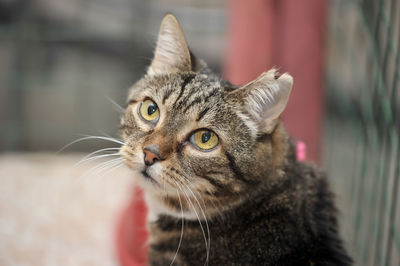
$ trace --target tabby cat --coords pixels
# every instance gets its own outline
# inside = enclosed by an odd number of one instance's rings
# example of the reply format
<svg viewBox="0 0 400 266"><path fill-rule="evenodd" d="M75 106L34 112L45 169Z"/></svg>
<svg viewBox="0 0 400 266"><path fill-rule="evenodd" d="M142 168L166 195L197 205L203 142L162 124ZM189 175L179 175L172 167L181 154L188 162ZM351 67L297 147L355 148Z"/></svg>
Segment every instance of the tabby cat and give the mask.
<svg viewBox="0 0 400 266"><path fill-rule="evenodd" d="M203 61L196 58L190 51L178 22L173 15L167 14L162 21L154 57L145 76L130 89L126 111L121 122L121 133L125 143L119 150L127 165L133 169L140 184L144 189L149 210L148 225L150 232L148 259L151 265L348 265L352 263L338 235L336 211L326 178L312 166L296 160L294 147L279 118L287 103L294 80L288 73L280 75L273 69L260 75L257 79L243 86L237 87L222 79L211 71Z"/></svg>

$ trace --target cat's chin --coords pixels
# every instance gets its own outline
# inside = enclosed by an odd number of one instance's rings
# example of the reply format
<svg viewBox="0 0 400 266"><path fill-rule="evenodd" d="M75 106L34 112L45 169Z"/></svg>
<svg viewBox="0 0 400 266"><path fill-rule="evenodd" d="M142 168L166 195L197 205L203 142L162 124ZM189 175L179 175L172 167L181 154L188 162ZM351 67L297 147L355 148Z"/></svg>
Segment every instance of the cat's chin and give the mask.
<svg viewBox="0 0 400 266"><path fill-rule="evenodd" d="M165 192L166 193L170 192L169 190L173 191L173 189L168 186L162 181L160 177L162 172L162 167L159 165L155 164L155 165L148 167L144 165L140 166L141 167L136 167L133 169L135 174L136 180L137 180L139 185L146 191L153 193L161 193Z"/></svg>
<svg viewBox="0 0 400 266"><path fill-rule="evenodd" d="M209 212L201 208L203 201L200 201L200 199L191 197L187 200L191 194L191 190L183 191L178 194L178 188L174 187L167 181L163 179L163 166L160 164L155 164L149 167L143 165L133 168L134 175L138 185L144 190L146 203L149 211L148 216L148 221L151 222L157 221L160 215L172 216L179 219L198 220L205 220L206 212L208 219ZM192 211L195 206L196 210Z"/></svg>
<svg viewBox="0 0 400 266"><path fill-rule="evenodd" d="M151 176L148 172L148 168L147 170L146 168L141 171L140 170L141 177L147 181L148 181L156 185L158 185L159 184L153 176Z"/></svg>
<svg viewBox="0 0 400 266"><path fill-rule="evenodd" d="M149 173L145 167L137 169L134 169L134 175L137 185L138 185L147 193L156 193L162 189L157 180L154 176Z"/></svg>

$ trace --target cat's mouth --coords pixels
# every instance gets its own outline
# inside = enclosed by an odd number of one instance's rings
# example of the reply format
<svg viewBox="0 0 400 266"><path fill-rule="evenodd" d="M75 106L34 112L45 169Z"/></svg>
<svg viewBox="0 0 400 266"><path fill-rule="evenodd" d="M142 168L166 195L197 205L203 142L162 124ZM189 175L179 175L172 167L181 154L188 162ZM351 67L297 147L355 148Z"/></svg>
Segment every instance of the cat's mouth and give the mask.
<svg viewBox="0 0 400 266"><path fill-rule="evenodd" d="M148 167L147 167L141 171L141 173L145 179L157 184L159 183L152 177L150 173L148 173Z"/></svg>
<svg viewBox="0 0 400 266"><path fill-rule="evenodd" d="M149 182L156 185L160 185L159 184L158 178L162 172L162 166L158 163L149 166L145 165L143 158L140 156L138 156L136 152L127 146L123 146L120 151L121 156L125 159L125 163L133 170L143 179L147 182Z"/></svg>

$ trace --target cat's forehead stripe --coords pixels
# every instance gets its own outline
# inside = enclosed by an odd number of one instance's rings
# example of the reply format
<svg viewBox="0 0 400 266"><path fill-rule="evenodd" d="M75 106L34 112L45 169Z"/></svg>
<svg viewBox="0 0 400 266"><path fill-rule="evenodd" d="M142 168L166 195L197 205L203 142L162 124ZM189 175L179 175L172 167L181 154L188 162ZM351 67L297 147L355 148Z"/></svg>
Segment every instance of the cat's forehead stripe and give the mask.
<svg viewBox="0 0 400 266"><path fill-rule="evenodd" d="M215 82L210 82L206 75L198 75L193 79L192 79L190 83L186 84L187 89L179 102L178 109L183 109L183 112L186 112L194 106L199 104L204 103L210 102L212 96L216 96L221 89L220 84Z"/></svg>
<svg viewBox="0 0 400 266"><path fill-rule="evenodd" d="M187 100L188 96L189 96L193 94L193 87L197 87L195 81L196 75L194 74L189 77L185 75L181 76L180 89L176 88L174 88L176 92L178 95L175 100L173 107L176 109L181 109Z"/></svg>
<svg viewBox="0 0 400 266"><path fill-rule="evenodd" d="M207 108L206 108L199 113L196 119L196 121L200 121L203 117L210 109L208 106Z"/></svg>
<svg viewBox="0 0 400 266"><path fill-rule="evenodd" d="M173 104L175 107L178 101L182 96L185 90L187 85L194 79L196 75L194 74L188 74L190 75L185 75L181 78L183 78L183 82L182 82L179 94L175 101L175 103Z"/></svg>
<svg viewBox="0 0 400 266"><path fill-rule="evenodd" d="M202 103L206 103L210 101L210 98L217 95L217 92L222 90L220 82L207 75L203 74L195 73L184 73L175 78L175 82L171 82L169 86L164 86L162 91L161 100L163 104L173 95L175 95L173 101L172 107L176 110L183 110L183 112L187 112L191 107Z"/></svg>
<svg viewBox="0 0 400 266"><path fill-rule="evenodd" d="M205 103L209 102L210 98L217 95L217 94L220 89L221 88L213 88L211 92L210 92L205 96L206 95L201 95L192 100L191 102L187 104L184 110L184 112L187 112L190 108L196 104L201 103Z"/></svg>

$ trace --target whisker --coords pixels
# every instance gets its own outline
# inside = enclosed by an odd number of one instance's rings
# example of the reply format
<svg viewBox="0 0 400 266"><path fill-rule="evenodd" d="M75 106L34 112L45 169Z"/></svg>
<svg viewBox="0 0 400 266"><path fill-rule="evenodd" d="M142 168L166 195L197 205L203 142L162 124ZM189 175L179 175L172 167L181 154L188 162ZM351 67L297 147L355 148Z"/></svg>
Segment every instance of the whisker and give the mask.
<svg viewBox="0 0 400 266"><path fill-rule="evenodd" d="M114 162L100 168L101 169L96 170L96 173L92 175L96 180L100 180L101 179L107 174L109 170L111 170L115 167L123 164L122 163L122 162L117 161L119 162Z"/></svg>
<svg viewBox="0 0 400 266"><path fill-rule="evenodd" d="M112 99L108 96L105 96L105 98L113 104L115 108L115 110L122 114L126 113L125 112L125 109L120 105L117 103Z"/></svg>
<svg viewBox="0 0 400 266"><path fill-rule="evenodd" d="M98 130L99 134L103 135L102 136L111 138L115 140L118 140L123 142L123 140L119 138L113 137L104 131L100 130Z"/></svg>
<svg viewBox="0 0 400 266"><path fill-rule="evenodd" d="M187 184L185 184L185 187L190 191L198 205L203 216L205 221L208 237L208 247L207 252L206 263L204 264L208 264L209 256L209 252L211 240L210 232L208 223L207 218L203 209L196 196Z"/></svg>
<svg viewBox="0 0 400 266"><path fill-rule="evenodd" d="M189 179L184 175L181 174L184 178L187 184L186 184L182 182L183 185L190 191L197 203L198 207L199 207L206 224L208 239L208 247L206 243L207 251L206 264L208 264L210 247L211 241L211 237L208 223L206 214L196 196L192 190L190 188L188 182L189 184ZM206 208L206 206L203 198L201 197L202 200L204 204L204 208ZM197 213L196 214L197 216Z"/></svg>
<svg viewBox="0 0 400 266"><path fill-rule="evenodd" d="M117 158L109 160L99 163L89 169L84 170L84 172L80 174L76 180L75 181L80 183L81 182L85 180L91 179L91 178L95 177L95 175L103 170L113 166L120 162L122 163L121 158Z"/></svg>
<svg viewBox="0 0 400 266"><path fill-rule="evenodd" d="M98 136L86 135L82 135L85 137L93 139L97 139L106 140L117 143L122 145L126 145L125 144L122 140L109 136Z"/></svg>
<svg viewBox="0 0 400 266"><path fill-rule="evenodd" d="M105 170L106 171L102 174L98 176L97 175L97 179L100 179L100 181L108 174L112 172L120 167L124 165L123 162L119 162L109 167L109 169Z"/></svg>
<svg viewBox="0 0 400 266"><path fill-rule="evenodd" d="M74 144L85 140L96 139L105 140L116 143L123 145L125 145L125 143L117 139L109 137L99 136L87 136L80 138L69 143L64 146L59 150L56 152L58 153L62 151L68 147Z"/></svg>
<svg viewBox="0 0 400 266"><path fill-rule="evenodd" d="M180 196L178 189L177 192L180 205L181 211L181 223L182 223L180 239L179 242L176 252L172 261L170 264L170 266L173 265L174 262L179 252L180 247L182 242L184 231L184 226L183 209L182 204Z"/></svg>
<svg viewBox="0 0 400 266"><path fill-rule="evenodd" d="M105 151L115 150L119 150L121 148L119 147L113 147L109 148L106 148L95 151L90 153L84 157L83 156L82 160L88 158L92 155Z"/></svg>
<svg viewBox="0 0 400 266"><path fill-rule="evenodd" d="M221 203L217 202L215 203L215 202L211 200L209 201L213 206L213 208L217 211L219 216L220 216L221 221L225 221L225 218L222 213L220 209L221 206L220 204ZM206 209L207 207L207 205L201 193L197 191L195 193L198 195L203 203L204 208ZM216 205L216 203L218 204L219 206Z"/></svg>
<svg viewBox="0 0 400 266"><path fill-rule="evenodd" d="M80 165L85 164L98 159L111 156L120 156L120 154L118 153L112 153L108 154L104 154L95 156L88 158L84 159L86 158L81 159L79 162L74 165L74 167L76 167Z"/></svg>
<svg viewBox="0 0 400 266"><path fill-rule="evenodd" d="M96 175L103 171L109 167L113 165L118 163L122 163L123 162L121 158L117 158L110 160L103 164L102 163L100 167L97 167L93 170L96 170L94 174Z"/></svg>
<svg viewBox="0 0 400 266"><path fill-rule="evenodd" d="M123 162L123 159L121 158L115 158L102 163L94 167L93 167L86 172L88 173L83 176L92 176L97 174L105 169L109 166L112 165L117 162Z"/></svg>
<svg viewBox="0 0 400 266"><path fill-rule="evenodd" d="M207 238L203 227L199 216L197 212L195 207L187 193L182 189L178 183L177 181L176 184L185 195L186 200L188 201L192 208L196 216L200 226L204 239L206 248L207 256L205 264L206 266L208 263L208 257L209 251ZM187 187L185 184L181 184L184 185Z"/></svg>
<svg viewBox="0 0 400 266"><path fill-rule="evenodd" d="M219 202L215 202L211 200L209 202L213 205L214 209L216 209L221 220L223 223L225 220L225 218L220 209L221 205L221 203ZM216 203L219 205L218 207L216 204Z"/></svg>

